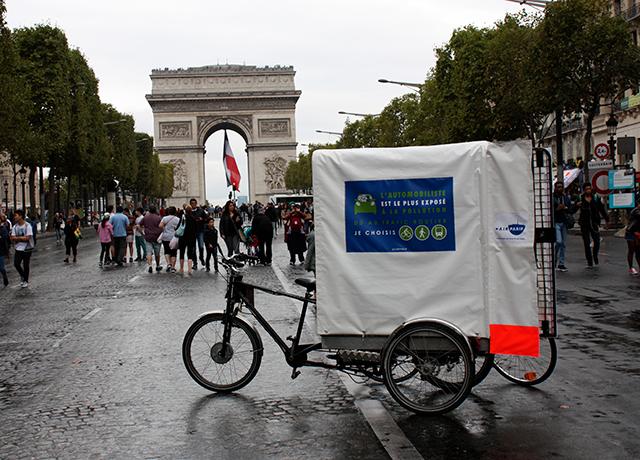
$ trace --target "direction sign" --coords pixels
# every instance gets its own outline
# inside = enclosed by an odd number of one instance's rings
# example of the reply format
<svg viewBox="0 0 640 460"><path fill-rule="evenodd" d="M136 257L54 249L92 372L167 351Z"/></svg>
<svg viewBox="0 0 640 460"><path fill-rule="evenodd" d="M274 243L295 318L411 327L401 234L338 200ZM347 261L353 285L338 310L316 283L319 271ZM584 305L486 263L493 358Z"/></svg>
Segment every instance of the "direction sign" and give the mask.
<svg viewBox="0 0 640 460"><path fill-rule="evenodd" d="M609 147L606 143L601 143L596 145L594 151L594 155L599 159L603 160L609 156Z"/></svg>

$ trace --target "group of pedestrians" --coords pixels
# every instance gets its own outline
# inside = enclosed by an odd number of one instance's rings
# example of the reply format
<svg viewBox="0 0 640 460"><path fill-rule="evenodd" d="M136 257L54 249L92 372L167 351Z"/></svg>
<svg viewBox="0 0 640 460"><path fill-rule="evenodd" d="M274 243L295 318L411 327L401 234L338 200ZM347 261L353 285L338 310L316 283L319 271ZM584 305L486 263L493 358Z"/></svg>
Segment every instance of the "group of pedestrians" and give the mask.
<svg viewBox="0 0 640 460"><path fill-rule="evenodd" d="M575 201L565 190L563 183L559 181L554 185L553 200L554 217L556 236L555 251L558 271L566 272L568 269L565 262L565 253L568 230L572 228L576 222L574 214L578 214L577 222L583 243L587 270L599 265L599 255L601 239L600 229L603 220L608 227L609 218L601 198L593 192L592 186L588 183L583 184L582 193ZM628 272L632 275L638 275L639 271L634 266L634 256L640 269L640 204L628 214L628 223L625 227L625 239L627 243L627 254Z"/></svg>
<svg viewBox="0 0 640 460"><path fill-rule="evenodd" d="M33 227L25 218L24 210L16 210L14 213L13 225L3 213L0 213L0 274L3 280L3 287L7 286L9 282L6 270L5 261L9 254L10 243L14 245L14 266L19 275L21 280L20 287L25 288L29 287L30 264L31 255L35 245Z"/></svg>

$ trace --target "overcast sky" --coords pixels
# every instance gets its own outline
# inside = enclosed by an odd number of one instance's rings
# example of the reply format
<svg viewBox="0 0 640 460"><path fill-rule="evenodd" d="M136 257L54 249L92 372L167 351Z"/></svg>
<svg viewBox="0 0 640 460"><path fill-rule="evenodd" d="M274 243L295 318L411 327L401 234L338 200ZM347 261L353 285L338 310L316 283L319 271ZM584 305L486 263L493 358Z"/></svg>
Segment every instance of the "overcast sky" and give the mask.
<svg viewBox="0 0 640 460"><path fill-rule="evenodd" d="M153 134L153 117L144 95L152 91L149 76L151 69L189 67L215 64L292 65L296 71L296 88L302 91L296 112L297 140L302 144L334 141L335 136L319 134L314 130L341 131L346 117L337 114L339 110L366 113L378 113L390 99L406 92L402 87L376 83L379 78L421 83L434 63L434 48L446 43L454 29L467 25L490 26L509 12L520 11L520 5L502 0L199 0L94 0L6 0L8 24L13 28L48 23L64 30L72 47L81 49L99 79L101 99L136 118L136 130ZM224 176L221 165L222 132L211 135L207 145L207 195L210 200L221 201L226 194ZM229 134L244 179L247 175L244 143L239 136Z"/></svg>

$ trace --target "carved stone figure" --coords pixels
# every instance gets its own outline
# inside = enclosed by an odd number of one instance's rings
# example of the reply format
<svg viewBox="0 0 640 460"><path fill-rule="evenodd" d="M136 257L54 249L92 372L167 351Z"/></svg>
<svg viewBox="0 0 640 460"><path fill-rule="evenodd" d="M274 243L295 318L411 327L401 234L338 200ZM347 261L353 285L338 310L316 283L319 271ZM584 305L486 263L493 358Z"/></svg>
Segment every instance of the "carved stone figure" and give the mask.
<svg viewBox="0 0 640 460"><path fill-rule="evenodd" d="M187 138L191 138L191 122L160 122L160 137L164 139L176 138L181 139Z"/></svg>
<svg viewBox="0 0 640 460"><path fill-rule="evenodd" d="M173 176L174 174L174 185L173 190L188 193L189 181L186 166L186 162L182 159L173 159L166 162L174 165Z"/></svg>
<svg viewBox="0 0 640 460"><path fill-rule="evenodd" d="M265 173L265 182L270 190L280 190L285 189L285 174L287 167L287 161L285 158L278 156L264 159Z"/></svg>
<svg viewBox="0 0 640 460"><path fill-rule="evenodd" d="M276 137L289 136L290 134L289 119L272 119L270 120L259 120L259 131L260 137Z"/></svg>

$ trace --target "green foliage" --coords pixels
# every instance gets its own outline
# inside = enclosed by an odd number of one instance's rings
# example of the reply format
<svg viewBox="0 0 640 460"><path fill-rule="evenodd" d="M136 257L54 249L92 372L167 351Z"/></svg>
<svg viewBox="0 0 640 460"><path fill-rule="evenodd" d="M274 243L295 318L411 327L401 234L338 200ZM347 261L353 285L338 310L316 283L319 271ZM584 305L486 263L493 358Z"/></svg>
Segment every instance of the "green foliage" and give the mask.
<svg viewBox="0 0 640 460"><path fill-rule="evenodd" d="M27 104L27 87L18 70L18 61L19 57L15 48L13 37L5 22L5 9L4 1L0 0L0 123L0 151L9 151L11 159L15 159L11 152L17 151L20 145L24 142L29 130L27 122L27 116L29 108Z"/></svg>
<svg viewBox="0 0 640 460"><path fill-rule="evenodd" d="M105 126L112 150L111 172L113 177L118 179L121 183L121 187L125 190L132 190L136 188L138 172L138 159L136 145L136 139L134 131L134 122L133 117L119 112L109 104L102 104L102 111L104 123L110 123Z"/></svg>
<svg viewBox="0 0 640 460"><path fill-rule="evenodd" d="M71 86L68 78L70 67L67 39L64 33L60 29L47 25L39 25L34 27L19 29L14 32L14 42L19 57L17 70L27 84L29 109L27 119L30 129L27 141L12 153L16 156L19 163L31 166L46 164L55 167L62 165L70 129L71 101Z"/></svg>
<svg viewBox="0 0 640 460"><path fill-rule="evenodd" d="M312 189L312 158L314 150L323 149L335 149L338 144L310 144L308 148L309 152L308 154L301 154L297 161L290 161L285 174L285 184L287 188L296 192L310 192Z"/></svg>

